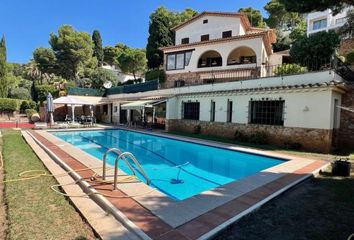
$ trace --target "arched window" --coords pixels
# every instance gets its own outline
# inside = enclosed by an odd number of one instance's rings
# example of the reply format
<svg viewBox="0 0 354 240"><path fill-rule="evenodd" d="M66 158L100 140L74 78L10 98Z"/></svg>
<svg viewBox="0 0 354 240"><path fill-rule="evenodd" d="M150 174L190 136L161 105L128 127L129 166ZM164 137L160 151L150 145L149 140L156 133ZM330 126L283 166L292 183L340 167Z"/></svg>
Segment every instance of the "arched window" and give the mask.
<svg viewBox="0 0 354 240"><path fill-rule="evenodd" d="M249 64L256 63L257 61L256 54L253 49L243 46L244 47L239 47L233 50L229 55L227 61L227 65L232 65Z"/></svg>
<svg viewBox="0 0 354 240"><path fill-rule="evenodd" d="M198 68L211 67L223 66L222 65L222 58L220 54L217 51L211 50L202 54L198 62Z"/></svg>

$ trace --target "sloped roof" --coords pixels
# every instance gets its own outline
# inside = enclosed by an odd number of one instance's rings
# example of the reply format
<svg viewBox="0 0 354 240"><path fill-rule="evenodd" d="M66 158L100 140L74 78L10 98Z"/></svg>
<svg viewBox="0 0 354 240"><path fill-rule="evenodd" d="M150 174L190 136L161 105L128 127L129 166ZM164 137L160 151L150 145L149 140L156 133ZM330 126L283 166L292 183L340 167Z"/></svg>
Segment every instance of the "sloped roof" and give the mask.
<svg viewBox="0 0 354 240"><path fill-rule="evenodd" d="M203 41L186 44L182 44L160 48L162 51L178 49L183 48L190 48L195 46L213 44L213 43L228 42L232 41L249 39L262 37L265 43L265 45L266 49L269 55L272 51L271 44L276 42L276 36L273 30L272 29L268 29L263 31L251 33L243 35L235 36L227 38L222 38L214 39L207 41Z"/></svg>
<svg viewBox="0 0 354 240"><path fill-rule="evenodd" d="M209 11L205 11L201 13L200 13L188 20L172 28L171 30L175 31L205 16L212 16L231 17L236 17L241 19L241 22L247 32L251 27L251 25L248 18L246 14L242 13L234 12L221 12Z"/></svg>

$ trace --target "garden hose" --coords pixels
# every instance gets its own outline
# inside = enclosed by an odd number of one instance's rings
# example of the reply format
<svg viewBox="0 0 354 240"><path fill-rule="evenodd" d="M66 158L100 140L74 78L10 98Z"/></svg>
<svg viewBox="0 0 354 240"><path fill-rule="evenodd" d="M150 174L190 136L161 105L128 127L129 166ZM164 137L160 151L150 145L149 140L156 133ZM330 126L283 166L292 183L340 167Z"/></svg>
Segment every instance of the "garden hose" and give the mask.
<svg viewBox="0 0 354 240"><path fill-rule="evenodd" d="M43 170L29 170L19 173L19 178L15 179L11 179L3 181L0 181L0 184L4 183L17 182L31 180L36 179L42 177L61 177L68 176L69 173L74 172L79 172L89 170L98 169L102 169L102 167L97 167L95 168L86 168L75 170L71 170L61 174L55 174L57 175L49 174ZM49 187L56 193L68 197L87 197L91 195L101 195L105 197L114 198L130 198L147 195L155 190L151 188L149 191L139 194L134 195L118 196L114 196L109 194L105 194L97 192L94 192L81 195L70 195L63 192L58 189L63 186L66 186L76 184L83 180L82 178L80 179L68 184L55 184ZM120 183L128 183L135 182L137 178L134 176L127 176L117 181ZM113 180L103 180L97 179L97 172L90 177L89 182L93 182L94 181L104 183L113 183ZM0 153L0 169L2 169L4 165L4 162ZM113 169L112 167L108 169Z"/></svg>

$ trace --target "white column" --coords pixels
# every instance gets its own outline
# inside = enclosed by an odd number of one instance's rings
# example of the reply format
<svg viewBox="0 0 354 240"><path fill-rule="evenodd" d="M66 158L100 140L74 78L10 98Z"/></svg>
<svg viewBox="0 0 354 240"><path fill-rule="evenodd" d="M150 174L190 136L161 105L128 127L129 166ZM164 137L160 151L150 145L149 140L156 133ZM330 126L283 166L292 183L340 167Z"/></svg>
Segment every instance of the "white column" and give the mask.
<svg viewBox="0 0 354 240"><path fill-rule="evenodd" d="M72 123L76 122L75 121L75 105L71 105L72 113Z"/></svg>

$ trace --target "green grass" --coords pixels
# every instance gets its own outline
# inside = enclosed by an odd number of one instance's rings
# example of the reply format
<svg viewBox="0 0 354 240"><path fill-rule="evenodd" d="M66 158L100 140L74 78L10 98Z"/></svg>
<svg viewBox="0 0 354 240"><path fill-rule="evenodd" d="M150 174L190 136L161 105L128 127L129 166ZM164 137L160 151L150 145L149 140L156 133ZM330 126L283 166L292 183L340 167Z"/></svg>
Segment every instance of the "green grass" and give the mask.
<svg viewBox="0 0 354 240"><path fill-rule="evenodd" d="M53 177L44 177L37 179L12 183L5 183L5 199L7 206L8 219L9 227L7 233L7 239L94 239L95 237L91 228L84 222L79 214L66 198L53 192L50 188L50 186L57 183ZM19 173L26 170L35 169L47 171L42 163L27 144L22 137L20 131L10 130L3 131L3 153L5 165L5 180L17 178Z"/></svg>
<svg viewBox="0 0 354 240"><path fill-rule="evenodd" d="M332 161L338 156L344 156L349 157L354 160L354 153L350 154L347 152L342 152L330 154L326 154L310 152L303 151L297 150L292 150L274 146L270 145L262 145L254 144L243 142L241 142L228 138L214 136L189 133L177 131L169 131L168 134L194 138L204 140L212 141L222 143L230 144L244 147L257 149L267 151L272 151L285 154L294 155L307 158L311 158Z"/></svg>

